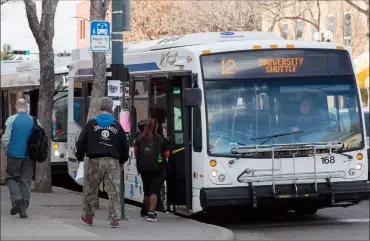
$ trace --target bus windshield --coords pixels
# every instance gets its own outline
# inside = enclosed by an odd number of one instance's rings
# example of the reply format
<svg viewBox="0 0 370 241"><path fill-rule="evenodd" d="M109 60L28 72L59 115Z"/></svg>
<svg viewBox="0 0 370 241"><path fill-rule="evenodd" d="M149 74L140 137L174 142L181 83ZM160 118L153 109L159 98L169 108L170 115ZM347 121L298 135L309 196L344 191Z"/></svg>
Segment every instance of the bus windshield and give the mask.
<svg viewBox="0 0 370 241"><path fill-rule="evenodd" d="M341 141L345 144L342 151L348 151L363 148L364 140L359 108L358 93L353 75L321 76L279 76L279 78L258 76L259 78L248 78L242 79L240 74L237 78L228 80L224 77L205 80L204 85L206 104L209 152L214 155L230 155L233 148L240 145L283 144L322 142ZM269 139L254 139L262 137L292 132L297 132L293 134ZM217 76L213 73L209 74Z"/></svg>
<svg viewBox="0 0 370 241"><path fill-rule="evenodd" d="M369 121L370 116L369 113L365 113L364 115L365 119L365 123L366 133L367 137L370 137L370 122L369 124L370 120Z"/></svg>
<svg viewBox="0 0 370 241"><path fill-rule="evenodd" d="M57 93L54 97L54 102L52 118L52 141L57 142L67 142L67 127L68 105L68 93L64 91L62 91Z"/></svg>

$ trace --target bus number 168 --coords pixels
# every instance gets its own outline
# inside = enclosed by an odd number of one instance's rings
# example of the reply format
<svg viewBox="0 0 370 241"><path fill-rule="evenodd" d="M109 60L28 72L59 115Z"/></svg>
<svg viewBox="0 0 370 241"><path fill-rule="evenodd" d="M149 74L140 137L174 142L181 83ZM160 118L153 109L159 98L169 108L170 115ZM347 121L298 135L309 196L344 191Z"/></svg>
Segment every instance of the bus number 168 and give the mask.
<svg viewBox="0 0 370 241"><path fill-rule="evenodd" d="M321 157L322 163L323 164L327 164L331 163L331 164L335 163L335 157L333 156L324 156L326 157Z"/></svg>

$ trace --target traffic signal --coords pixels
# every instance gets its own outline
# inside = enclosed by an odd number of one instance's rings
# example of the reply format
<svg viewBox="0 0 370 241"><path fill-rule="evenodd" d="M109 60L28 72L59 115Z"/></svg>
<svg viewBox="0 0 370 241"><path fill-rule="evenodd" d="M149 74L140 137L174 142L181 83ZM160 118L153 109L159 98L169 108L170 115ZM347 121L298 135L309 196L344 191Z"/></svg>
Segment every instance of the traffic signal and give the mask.
<svg viewBox="0 0 370 241"><path fill-rule="evenodd" d="M57 56L60 57L64 57L71 56L71 53L67 53L66 52L62 53L58 53Z"/></svg>
<svg viewBox="0 0 370 241"><path fill-rule="evenodd" d="M30 53L30 51L28 50L14 50L13 49L12 54L17 55L29 55Z"/></svg>

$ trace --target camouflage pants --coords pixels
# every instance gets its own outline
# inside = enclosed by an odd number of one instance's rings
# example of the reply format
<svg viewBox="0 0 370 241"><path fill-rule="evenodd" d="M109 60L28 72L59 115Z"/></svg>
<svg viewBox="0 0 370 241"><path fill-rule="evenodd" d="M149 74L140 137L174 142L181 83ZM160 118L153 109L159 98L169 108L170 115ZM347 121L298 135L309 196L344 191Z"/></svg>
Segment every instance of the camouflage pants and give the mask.
<svg viewBox="0 0 370 241"><path fill-rule="evenodd" d="M94 216L98 193L101 182L104 181L104 188L108 195L109 199L109 211L108 220L119 220L121 215L120 204L120 177L119 160L108 157L103 158L98 158L85 160L84 169L83 201L83 215L87 217L92 217Z"/></svg>

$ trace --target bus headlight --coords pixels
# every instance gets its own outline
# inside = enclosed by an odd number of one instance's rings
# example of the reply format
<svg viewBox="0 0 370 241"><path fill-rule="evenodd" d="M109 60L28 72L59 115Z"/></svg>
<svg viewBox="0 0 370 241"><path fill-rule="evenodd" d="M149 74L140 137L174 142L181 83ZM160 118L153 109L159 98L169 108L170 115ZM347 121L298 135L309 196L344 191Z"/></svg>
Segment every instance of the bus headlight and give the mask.
<svg viewBox="0 0 370 241"><path fill-rule="evenodd" d="M216 177L218 174L217 170L213 170L211 173L212 177Z"/></svg>
<svg viewBox="0 0 370 241"><path fill-rule="evenodd" d="M352 168L348 170L348 173L350 176L354 176L356 172L356 170Z"/></svg>
<svg viewBox="0 0 370 241"><path fill-rule="evenodd" d="M358 163L358 165L357 163L355 167L356 169L357 170L361 170L362 168L362 164Z"/></svg>
<svg viewBox="0 0 370 241"><path fill-rule="evenodd" d="M226 178L227 177L223 174L220 174L218 178L218 179L220 182L224 182Z"/></svg>
<svg viewBox="0 0 370 241"><path fill-rule="evenodd" d="M54 154L56 157L59 157L60 153L57 151L55 151Z"/></svg>

